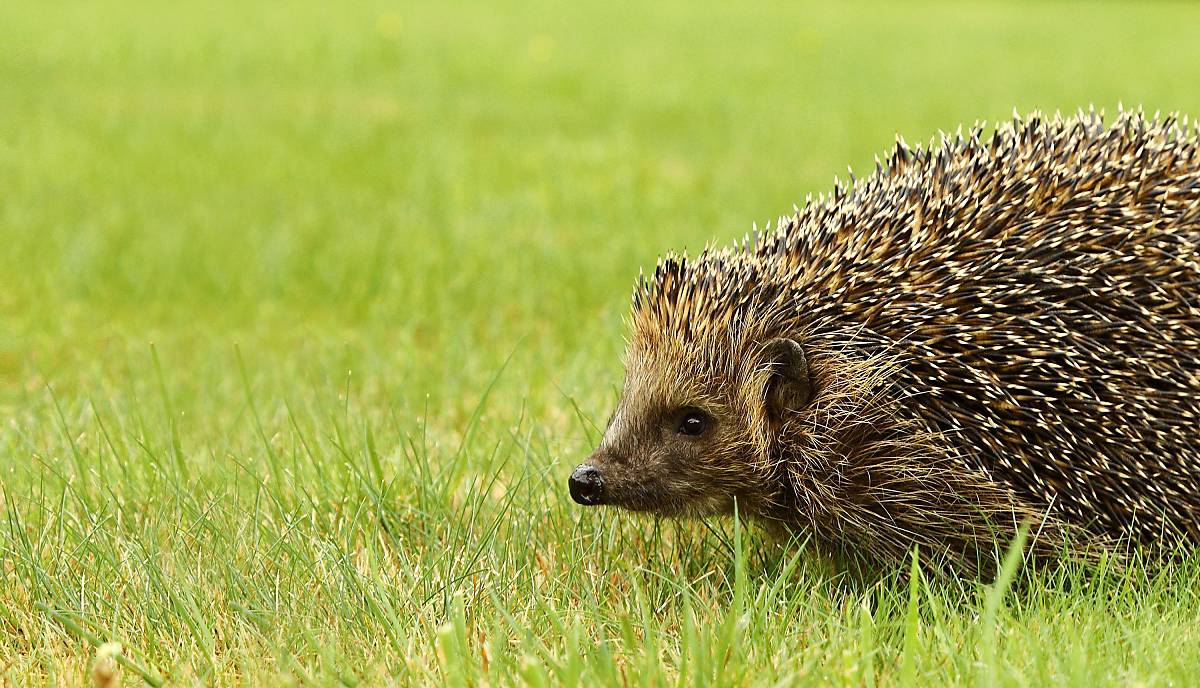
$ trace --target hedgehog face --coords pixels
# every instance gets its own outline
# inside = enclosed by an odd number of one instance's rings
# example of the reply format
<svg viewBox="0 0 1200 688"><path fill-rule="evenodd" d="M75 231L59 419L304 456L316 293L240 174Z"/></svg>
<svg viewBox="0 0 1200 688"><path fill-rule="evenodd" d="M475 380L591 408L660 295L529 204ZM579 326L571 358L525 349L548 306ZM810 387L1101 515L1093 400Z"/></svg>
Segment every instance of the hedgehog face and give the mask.
<svg viewBox="0 0 1200 688"><path fill-rule="evenodd" d="M731 482L730 472L738 463L728 456L744 431L727 405L712 397L672 394L628 382L622 398L608 424L603 439L586 463L575 469L570 480L571 496L582 505L603 504L666 515L703 515L728 511L732 505L732 493L723 486Z"/></svg>
<svg viewBox="0 0 1200 688"><path fill-rule="evenodd" d="M573 500L586 505L603 504L666 515L705 516L732 512L736 500L743 510L769 499L772 490L765 475L760 428L772 405L792 391L778 361L800 351L778 343L791 340L773 340L766 345L753 347L757 355L746 360L727 352L685 356L685 347L666 347L662 350L631 352L624 391L597 450L571 474L569 485ZM739 369L713 368L711 361L747 360Z"/></svg>

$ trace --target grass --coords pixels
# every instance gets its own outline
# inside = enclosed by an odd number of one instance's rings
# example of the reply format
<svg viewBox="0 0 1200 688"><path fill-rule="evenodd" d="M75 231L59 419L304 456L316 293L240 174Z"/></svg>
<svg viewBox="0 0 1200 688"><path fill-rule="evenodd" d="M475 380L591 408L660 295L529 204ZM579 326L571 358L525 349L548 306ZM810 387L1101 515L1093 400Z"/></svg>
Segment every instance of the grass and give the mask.
<svg viewBox="0 0 1200 688"><path fill-rule="evenodd" d="M86 680L99 644L116 640L121 681L180 684L711 685L1187 685L1200 665L1200 561L1127 574L1007 569L1014 586L890 576L875 584L851 581L810 560L801 542L777 543L732 522L674 524L575 508L564 495L565 474L591 446L619 387L622 320L635 273L665 250L727 242L830 186L848 164L865 172L899 132L912 142L964 123L1032 110L1133 104L1200 115L1200 6L1169 3L802 4L584 3L131 3L106 0L89 3L0 3L0 647L0 677L12 684L78 684Z"/></svg>

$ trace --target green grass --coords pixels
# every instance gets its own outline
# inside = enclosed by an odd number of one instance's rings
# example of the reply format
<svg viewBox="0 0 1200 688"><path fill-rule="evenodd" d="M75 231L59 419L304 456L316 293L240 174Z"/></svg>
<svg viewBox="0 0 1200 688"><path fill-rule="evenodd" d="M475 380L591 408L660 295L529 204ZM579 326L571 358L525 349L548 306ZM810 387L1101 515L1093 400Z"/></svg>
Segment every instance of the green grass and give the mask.
<svg viewBox="0 0 1200 688"><path fill-rule="evenodd" d="M1125 575L1067 570L1015 573L1015 587L889 576L877 584L849 580L810 560L801 543L777 543L730 522L676 524L575 508L564 495L564 476L593 443L619 388L623 317L635 273L666 250L727 242L787 211L852 166L865 173L898 133L920 142L941 129L1021 111L1129 104L1200 115L1200 6L1185 4L707 4L664 2L362 4L335 8L324 3L0 3L0 636L0 677L16 684L85 682L98 642L124 644L123 679L191 683L645 685L1188 685L1200 663L1200 562Z"/></svg>

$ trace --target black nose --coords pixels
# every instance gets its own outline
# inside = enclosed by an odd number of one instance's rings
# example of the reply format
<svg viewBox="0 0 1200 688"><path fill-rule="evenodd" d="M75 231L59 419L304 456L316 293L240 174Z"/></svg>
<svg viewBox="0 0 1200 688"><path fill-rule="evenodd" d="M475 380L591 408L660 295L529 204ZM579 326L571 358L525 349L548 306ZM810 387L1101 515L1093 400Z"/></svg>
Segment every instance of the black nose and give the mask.
<svg viewBox="0 0 1200 688"><path fill-rule="evenodd" d="M569 479L569 488L571 496L577 503L585 505L595 505L600 503L603 495L603 481L598 470L592 466L584 464L579 466L574 470Z"/></svg>

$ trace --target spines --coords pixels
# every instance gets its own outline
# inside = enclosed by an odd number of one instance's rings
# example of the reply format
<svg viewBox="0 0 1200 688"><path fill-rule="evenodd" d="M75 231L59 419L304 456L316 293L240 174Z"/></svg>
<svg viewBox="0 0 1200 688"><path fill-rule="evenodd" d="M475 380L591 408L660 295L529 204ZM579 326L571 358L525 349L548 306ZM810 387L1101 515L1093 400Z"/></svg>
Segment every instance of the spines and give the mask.
<svg viewBox="0 0 1200 688"><path fill-rule="evenodd" d="M1154 174L1159 167L1196 161L1198 128L1176 115L1146 117L1141 110L1121 110L1111 126L1104 126L1104 113L1092 107L1065 118L1057 111L1050 119L1036 111L1022 118L1015 110L1011 120L996 127L986 139L986 121L940 135L939 144L913 148L899 134L890 155L876 161L875 172L860 180L849 170L850 185L835 177L831 195L809 196L790 218L780 220L773 231L760 233L757 224L732 251L707 249L693 262L672 254L660 261L651 277L640 276L635 290L634 315L662 312L656 301L673 303L684 293L712 299L741 285L729 283L720 270L734 252L759 263L763 275L802 280L825 269L812 261L879 260L879 252L906 245L911 249L930 241L957 239L956 232L975 229L985 236L998 230L1007 209L1018 204L1086 202L1089 175L1070 175L1071 170L1087 170L1094 180L1119 173L1133 164L1145 174ZM995 227L980 226L989 214ZM788 274L806 266L805 274ZM698 282L685 288L688 279Z"/></svg>

